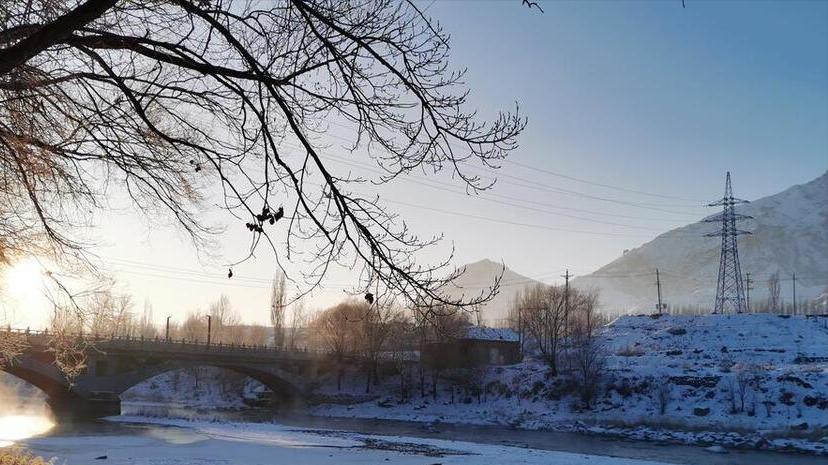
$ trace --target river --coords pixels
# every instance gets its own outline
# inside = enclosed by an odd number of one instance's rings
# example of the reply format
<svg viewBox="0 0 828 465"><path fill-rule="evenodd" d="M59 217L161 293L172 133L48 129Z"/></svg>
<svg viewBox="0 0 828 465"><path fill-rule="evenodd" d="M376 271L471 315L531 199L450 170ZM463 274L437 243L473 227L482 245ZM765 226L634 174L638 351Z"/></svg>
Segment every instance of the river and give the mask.
<svg viewBox="0 0 828 465"><path fill-rule="evenodd" d="M255 457L267 458L269 444L302 443L302 451L309 453L316 447L327 453L334 445L287 437L282 429L271 433L254 426L276 422L319 438L332 438L331 430L373 437L402 437L408 440L455 441L519 450L553 451L630 459L619 463L642 463L634 461L703 465L824 465L826 457L759 451L732 451L727 454L715 454L696 446L625 440L577 433L521 430L506 427L447 424L427 425L420 423L383 420L328 418L294 415L280 415L274 419L270 413L255 411L209 413L210 420L250 424L250 432L235 426L228 430L206 431L195 423L180 422L173 426L157 424L158 420L129 417L129 422L98 421L57 425L46 433L19 442L46 456L67 459L69 465L104 455L114 456L112 449L131 457L146 454L147 460L157 456L160 460L126 461L122 463L188 463L186 457L194 463L250 464ZM154 405L149 413L192 418L207 413L171 406ZM461 456L441 463L471 463ZM396 463L409 463L410 456L395 456ZM374 463L363 455L364 462L358 460L352 463ZM142 404L139 411L147 413L147 404ZM130 414L131 408L127 403L123 411ZM376 460L387 461L392 459L376 456ZM174 461L175 457L184 458L184 461Z"/></svg>

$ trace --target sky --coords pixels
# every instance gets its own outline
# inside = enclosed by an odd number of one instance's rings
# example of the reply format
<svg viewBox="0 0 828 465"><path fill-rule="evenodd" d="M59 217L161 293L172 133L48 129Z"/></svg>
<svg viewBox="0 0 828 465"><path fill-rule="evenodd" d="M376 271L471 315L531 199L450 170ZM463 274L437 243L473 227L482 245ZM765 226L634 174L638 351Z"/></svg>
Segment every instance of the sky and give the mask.
<svg viewBox="0 0 828 465"><path fill-rule="evenodd" d="M452 65L466 68L471 103L485 118L518 105L529 121L518 148L496 173L481 171L482 175L499 179L492 190L477 198L458 193L464 188L447 177L406 179L378 189L388 208L400 213L412 229L424 236L445 233L445 244L420 256L425 260L437 260L454 245L456 266L486 258L502 262L520 274L552 284L567 268L576 275L589 273L663 232L714 213L702 205L722 195L725 171L731 170L735 195L754 200L817 177L828 169L828 1L688 1L685 9L679 1L564 1L543 3L545 13L527 9L515 1L427 1L418 4L451 35ZM125 205L101 216L97 251L123 291L132 294L138 310L151 303L156 321L180 319L225 294L247 322L267 322L269 282L275 271L272 254L264 253L234 269L235 279L226 279L227 266L244 252L249 238L242 232L226 232L212 258L198 253L177 230L142 217ZM345 297L342 286L354 282L348 270L335 270L307 304L318 309ZM41 297L27 295L17 297L26 302L26 311L6 310L13 325L39 327L45 323L49 308ZM333 135L347 141L349 134Z"/></svg>

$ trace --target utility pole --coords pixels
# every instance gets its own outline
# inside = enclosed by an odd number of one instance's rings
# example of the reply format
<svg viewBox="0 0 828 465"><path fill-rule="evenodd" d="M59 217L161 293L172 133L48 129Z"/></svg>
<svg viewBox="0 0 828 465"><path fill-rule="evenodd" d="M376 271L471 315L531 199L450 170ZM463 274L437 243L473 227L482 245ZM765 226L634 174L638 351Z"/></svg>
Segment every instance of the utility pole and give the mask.
<svg viewBox="0 0 828 465"><path fill-rule="evenodd" d="M522 312L522 306L518 302L517 309L517 314L518 320L517 325L518 327L519 345L521 361L524 355L524 342Z"/></svg>
<svg viewBox="0 0 828 465"><path fill-rule="evenodd" d="M796 275L794 271L792 274L793 297L793 314L796 315L797 313L797 309L796 288Z"/></svg>
<svg viewBox="0 0 828 465"><path fill-rule="evenodd" d="M751 273L747 271L745 282L746 288L745 286L746 292L746 305L748 313L752 313L750 302L750 292L753 288L752 285L753 281L751 278Z"/></svg>
<svg viewBox="0 0 828 465"><path fill-rule="evenodd" d="M656 268L656 275L657 281L656 279L657 291L658 299L657 310L657 314L661 314L663 309L662 298L661 290L660 277L658 268Z"/></svg>
<svg viewBox="0 0 828 465"><path fill-rule="evenodd" d="M211 315L207 315L208 328L207 335L207 346L209 349L211 342Z"/></svg>
<svg viewBox="0 0 828 465"><path fill-rule="evenodd" d="M166 328L165 339L168 343L170 340L170 322L171 316L168 316L166 319Z"/></svg>
<svg viewBox="0 0 828 465"><path fill-rule="evenodd" d="M565 292L564 297L565 301L564 314L564 323L566 328L568 328L568 324L569 320L568 321L569 309L569 280L571 276L567 268L565 274L561 276L565 278Z"/></svg>

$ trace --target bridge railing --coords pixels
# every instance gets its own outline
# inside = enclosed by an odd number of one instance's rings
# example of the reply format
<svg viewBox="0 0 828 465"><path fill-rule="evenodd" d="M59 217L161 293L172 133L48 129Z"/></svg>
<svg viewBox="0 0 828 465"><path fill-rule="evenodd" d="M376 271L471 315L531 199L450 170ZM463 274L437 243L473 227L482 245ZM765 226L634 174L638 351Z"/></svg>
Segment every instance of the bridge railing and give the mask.
<svg viewBox="0 0 828 465"><path fill-rule="evenodd" d="M276 354L293 355L323 356L330 355L328 351L304 348L282 348L273 346L252 344L232 344L221 342L210 342L194 340L124 335L111 335L105 336L92 333L60 333L60 337L80 340L88 342L92 345L99 344L126 346L132 348L141 348L174 352L200 352L241 353L272 356ZM23 335L29 337L31 342L39 342L42 346L50 338L55 336L56 334L47 330L36 330L6 327L0 329L0 333Z"/></svg>

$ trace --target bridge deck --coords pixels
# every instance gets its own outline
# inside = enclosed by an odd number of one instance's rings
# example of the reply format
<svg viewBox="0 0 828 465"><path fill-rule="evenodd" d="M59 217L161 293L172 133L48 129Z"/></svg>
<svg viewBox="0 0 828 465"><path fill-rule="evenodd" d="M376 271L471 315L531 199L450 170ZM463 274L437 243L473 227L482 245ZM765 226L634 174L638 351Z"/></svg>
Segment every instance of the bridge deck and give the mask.
<svg viewBox="0 0 828 465"><path fill-rule="evenodd" d="M107 351L153 353L172 355L178 354L185 355L237 356L252 357L259 360L270 359L318 360L330 356L329 352L304 349L287 349L261 345L241 345L180 340L166 340L162 338L150 338L122 336L103 337L99 335L81 334L60 334L60 339L75 341L80 346L86 345L90 350ZM47 331L34 331L9 328L0 329L0 337L5 335L24 336L30 349L41 350L47 350L52 347L55 334Z"/></svg>

